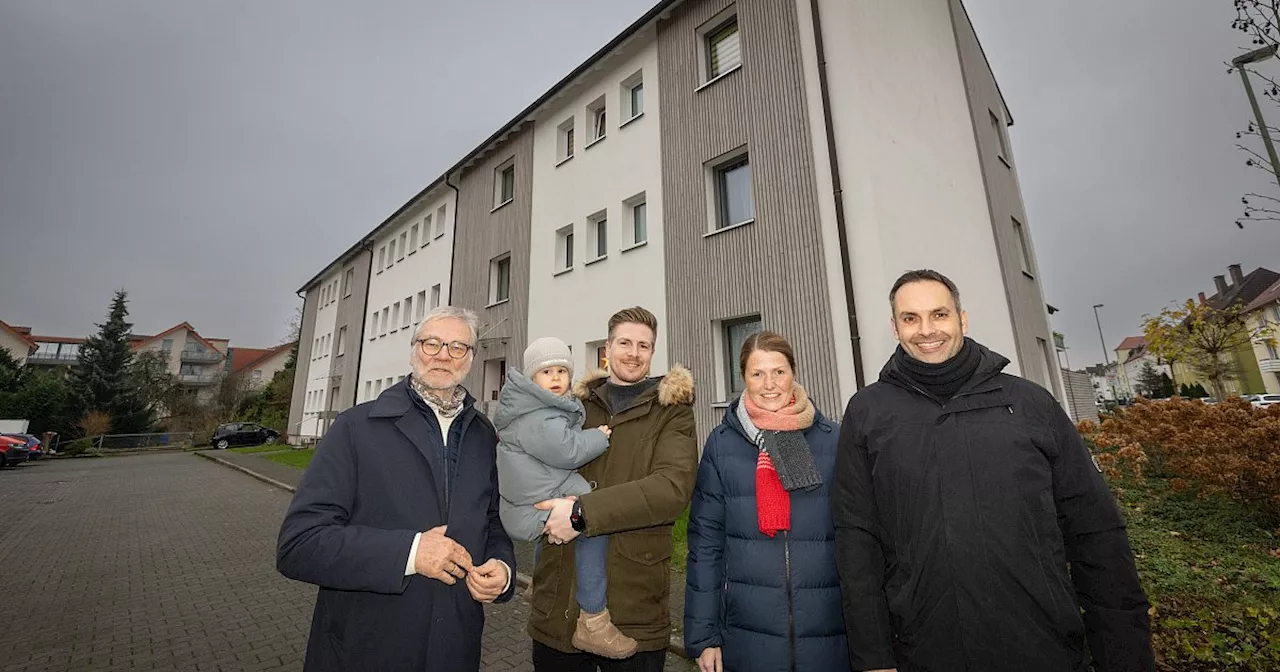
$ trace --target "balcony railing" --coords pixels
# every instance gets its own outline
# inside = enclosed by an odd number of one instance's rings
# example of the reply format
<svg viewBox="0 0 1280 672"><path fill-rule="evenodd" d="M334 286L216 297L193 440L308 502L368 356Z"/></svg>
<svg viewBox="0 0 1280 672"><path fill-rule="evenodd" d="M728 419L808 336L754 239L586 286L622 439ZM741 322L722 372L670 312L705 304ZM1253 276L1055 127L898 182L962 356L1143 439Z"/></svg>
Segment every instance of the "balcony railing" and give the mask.
<svg viewBox="0 0 1280 672"><path fill-rule="evenodd" d="M177 379L183 384L197 386L210 385L216 383L219 377L217 374L180 374Z"/></svg>
<svg viewBox="0 0 1280 672"><path fill-rule="evenodd" d="M78 360L77 355L73 353L44 353L38 352L28 356L27 363L34 364L76 364Z"/></svg>
<svg viewBox="0 0 1280 672"><path fill-rule="evenodd" d="M1280 359L1274 359L1259 360L1259 367L1262 372L1280 372Z"/></svg>
<svg viewBox="0 0 1280 672"><path fill-rule="evenodd" d="M184 350L181 353L181 361L186 362L196 362L215 363L220 361L224 358L221 353L214 351L206 351Z"/></svg>

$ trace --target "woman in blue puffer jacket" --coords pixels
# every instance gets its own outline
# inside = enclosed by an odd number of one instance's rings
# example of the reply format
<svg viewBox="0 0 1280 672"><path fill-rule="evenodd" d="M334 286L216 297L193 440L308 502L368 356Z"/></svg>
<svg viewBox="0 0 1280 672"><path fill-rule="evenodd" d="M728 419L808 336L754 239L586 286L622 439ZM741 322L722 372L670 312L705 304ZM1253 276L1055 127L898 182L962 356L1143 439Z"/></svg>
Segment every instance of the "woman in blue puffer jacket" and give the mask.
<svg viewBox="0 0 1280 672"><path fill-rule="evenodd" d="M839 428L816 411L796 379L793 349L784 337L768 331L750 336L741 348L739 364L747 390L729 407L721 424L708 437L702 456L689 517L687 579L684 637L687 652L698 660L701 672L846 672L850 669L835 558L835 538L829 503Z"/></svg>

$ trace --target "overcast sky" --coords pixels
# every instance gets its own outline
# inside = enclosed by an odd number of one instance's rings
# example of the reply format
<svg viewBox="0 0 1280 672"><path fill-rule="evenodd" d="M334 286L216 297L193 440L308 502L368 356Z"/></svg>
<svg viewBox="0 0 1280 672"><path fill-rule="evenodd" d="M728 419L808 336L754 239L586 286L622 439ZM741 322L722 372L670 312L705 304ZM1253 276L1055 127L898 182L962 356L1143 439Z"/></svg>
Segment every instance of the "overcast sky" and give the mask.
<svg viewBox="0 0 1280 672"><path fill-rule="evenodd" d="M167 0L0 0L0 319L47 334L84 335L103 319L113 289L128 289L135 332L154 333L186 319L207 337L223 337L245 347L270 346L285 337L287 319L299 302L293 292L322 267L651 6L655 0L510 0L345 2L317 0L171 2ZM967 6L1015 119L1011 137L1048 302L1061 309L1052 325L1066 334L1073 368L1101 360L1091 305L1100 302L1108 349L1138 330L1141 314L1214 287L1211 278L1233 263L1280 268L1280 224L1235 228L1242 191L1268 189L1263 175L1244 166L1233 137L1251 114L1238 79L1222 63L1241 51L1231 0L1141 0L1050 3L1021 0L968 0Z"/></svg>

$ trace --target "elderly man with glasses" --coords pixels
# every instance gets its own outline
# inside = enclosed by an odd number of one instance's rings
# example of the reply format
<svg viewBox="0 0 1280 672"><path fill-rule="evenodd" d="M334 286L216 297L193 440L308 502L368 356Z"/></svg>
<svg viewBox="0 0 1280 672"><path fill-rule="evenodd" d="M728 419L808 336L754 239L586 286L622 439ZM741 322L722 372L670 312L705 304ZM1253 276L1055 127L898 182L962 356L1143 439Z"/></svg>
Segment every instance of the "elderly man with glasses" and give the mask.
<svg viewBox="0 0 1280 672"><path fill-rule="evenodd" d="M427 315L412 339L409 358L412 374L372 400L340 414L321 443L296 492L280 531L277 552L278 569L287 577L319 586L305 661L305 670L403 670L478 671L485 603L511 599L515 560L511 543L499 520L495 430L461 384L473 364L478 320L470 310L443 306Z"/></svg>

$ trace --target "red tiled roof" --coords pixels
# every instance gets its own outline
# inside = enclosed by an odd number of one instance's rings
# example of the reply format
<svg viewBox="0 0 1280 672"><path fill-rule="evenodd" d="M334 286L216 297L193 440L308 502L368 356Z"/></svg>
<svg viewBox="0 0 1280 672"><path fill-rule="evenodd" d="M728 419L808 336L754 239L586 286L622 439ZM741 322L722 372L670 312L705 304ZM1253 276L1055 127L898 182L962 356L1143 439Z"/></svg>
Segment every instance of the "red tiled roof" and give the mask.
<svg viewBox="0 0 1280 672"><path fill-rule="evenodd" d="M232 352L231 374L252 368L256 365L282 352L286 352L294 345L293 341L268 349L246 348L235 347Z"/></svg>
<svg viewBox="0 0 1280 672"><path fill-rule="evenodd" d="M209 348L214 353L225 354L210 342L199 334L190 323L184 321L154 336L145 337L141 337L133 342L133 347L137 348L147 343L161 338L184 328L199 341Z"/></svg>
<svg viewBox="0 0 1280 672"><path fill-rule="evenodd" d="M81 337L69 337L53 336L35 335L33 334L29 336L30 340L40 343L61 343L82 344L88 339Z"/></svg>
<svg viewBox="0 0 1280 672"><path fill-rule="evenodd" d="M39 348L38 346L27 334L30 330L26 328L26 333L20 330L25 328L15 328L0 320L0 328L11 333L19 339L28 344L29 350L33 351Z"/></svg>
<svg viewBox="0 0 1280 672"><path fill-rule="evenodd" d="M1145 338L1141 336L1131 336L1124 339L1119 346L1115 347L1115 351L1130 350L1141 347L1146 346Z"/></svg>

